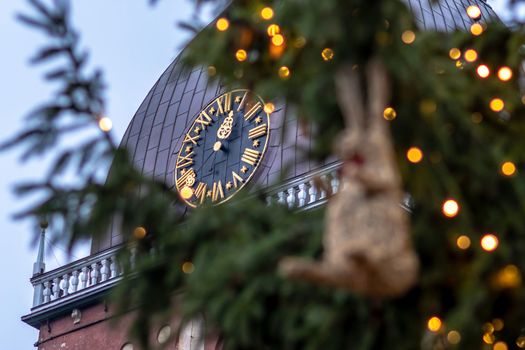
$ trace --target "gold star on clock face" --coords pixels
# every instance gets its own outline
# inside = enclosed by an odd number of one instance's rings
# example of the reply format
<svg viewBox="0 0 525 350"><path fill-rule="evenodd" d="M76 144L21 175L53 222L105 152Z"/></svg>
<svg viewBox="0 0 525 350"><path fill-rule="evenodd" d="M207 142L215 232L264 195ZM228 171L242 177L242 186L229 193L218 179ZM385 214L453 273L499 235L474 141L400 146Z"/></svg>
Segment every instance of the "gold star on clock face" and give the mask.
<svg viewBox="0 0 525 350"><path fill-rule="evenodd" d="M177 152L174 175L176 188L182 200L191 207L197 207L206 203L213 204L219 204L228 200L244 187L251 180L265 156L270 135L270 114L265 112L265 102L258 96L245 89L238 89L222 93L215 98L193 117L193 121L187 128L182 136L182 143Z"/></svg>

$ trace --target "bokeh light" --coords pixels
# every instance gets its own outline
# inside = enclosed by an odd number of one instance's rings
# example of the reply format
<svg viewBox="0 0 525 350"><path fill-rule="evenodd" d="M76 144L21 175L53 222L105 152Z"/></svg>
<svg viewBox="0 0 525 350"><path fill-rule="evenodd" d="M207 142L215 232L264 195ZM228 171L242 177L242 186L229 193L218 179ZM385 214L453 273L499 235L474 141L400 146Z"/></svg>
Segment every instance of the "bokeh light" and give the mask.
<svg viewBox="0 0 525 350"><path fill-rule="evenodd" d="M442 212L446 217L451 218L452 218L458 215L460 209L459 205L457 201L453 199L447 199L442 205Z"/></svg>
<svg viewBox="0 0 525 350"><path fill-rule="evenodd" d="M498 246L499 245L499 241L497 237L493 234L486 234L482 237L481 242L481 247L486 251L490 252L495 250Z"/></svg>

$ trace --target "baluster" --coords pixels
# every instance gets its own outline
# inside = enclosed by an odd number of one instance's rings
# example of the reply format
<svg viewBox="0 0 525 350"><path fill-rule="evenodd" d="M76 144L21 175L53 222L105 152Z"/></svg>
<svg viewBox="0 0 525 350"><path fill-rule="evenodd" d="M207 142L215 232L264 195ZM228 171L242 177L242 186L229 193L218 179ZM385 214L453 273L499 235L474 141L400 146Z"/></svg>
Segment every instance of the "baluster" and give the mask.
<svg viewBox="0 0 525 350"><path fill-rule="evenodd" d="M43 300L44 303L50 302L51 298L51 281L47 281L45 282L44 283Z"/></svg>
<svg viewBox="0 0 525 350"><path fill-rule="evenodd" d="M322 175L321 178L321 183L322 183L320 196L319 199L320 200L326 198L326 191L324 189L325 184L326 186L327 181L327 177L326 175Z"/></svg>
<svg viewBox="0 0 525 350"><path fill-rule="evenodd" d="M102 260L101 277L101 282L107 281L110 275L109 263L110 263L108 258L106 258Z"/></svg>
<svg viewBox="0 0 525 350"><path fill-rule="evenodd" d="M309 204L314 203L317 199L317 188L312 180L309 183L309 192L308 190L309 196Z"/></svg>
<svg viewBox="0 0 525 350"><path fill-rule="evenodd" d="M303 183L299 185L298 199L299 201L299 207L301 207L305 206L307 197L306 185L307 184Z"/></svg>
<svg viewBox="0 0 525 350"><path fill-rule="evenodd" d="M281 204L285 204L286 201L285 196L285 192L283 191L281 191L277 193L278 197L278 203Z"/></svg>
<svg viewBox="0 0 525 350"><path fill-rule="evenodd" d="M53 280L53 289L52 287L53 293L53 300L55 300L59 298L60 296L60 279L59 277L55 277Z"/></svg>
<svg viewBox="0 0 525 350"><path fill-rule="evenodd" d="M99 278L100 273L99 272L99 267L98 263L95 263L91 264L91 284L92 286L96 284Z"/></svg>
<svg viewBox="0 0 525 350"><path fill-rule="evenodd" d="M62 284L63 296L67 296L69 293L69 283L70 275L67 273L63 275L62 280Z"/></svg>
<svg viewBox="0 0 525 350"><path fill-rule="evenodd" d="M76 292L78 287L79 281L79 272L80 271L76 270L72 272L71 285L72 293Z"/></svg>
<svg viewBox="0 0 525 350"><path fill-rule="evenodd" d="M110 278L113 278L117 276L118 274L118 265L116 260L116 256L114 256L111 258L110 271L111 271Z"/></svg>
<svg viewBox="0 0 525 350"><path fill-rule="evenodd" d="M82 289L86 288L88 277L88 266L84 266L82 269L82 272L80 278L81 283L80 284L80 289Z"/></svg>
<svg viewBox="0 0 525 350"><path fill-rule="evenodd" d="M266 200L267 205L271 205L273 201L273 200L272 196L268 196L267 195Z"/></svg>
<svg viewBox="0 0 525 350"><path fill-rule="evenodd" d="M332 178L330 184L331 182L332 195L336 194L338 192L339 188L339 180L336 172L332 172Z"/></svg>
<svg viewBox="0 0 525 350"><path fill-rule="evenodd" d="M137 249L136 247L132 247L131 249L130 260L130 266L132 270L134 270L136 261Z"/></svg>
<svg viewBox="0 0 525 350"><path fill-rule="evenodd" d="M295 195L295 188L293 187L289 189L288 188L287 194L288 192L287 200L287 204L289 208L293 208L295 205L296 200Z"/></svg>

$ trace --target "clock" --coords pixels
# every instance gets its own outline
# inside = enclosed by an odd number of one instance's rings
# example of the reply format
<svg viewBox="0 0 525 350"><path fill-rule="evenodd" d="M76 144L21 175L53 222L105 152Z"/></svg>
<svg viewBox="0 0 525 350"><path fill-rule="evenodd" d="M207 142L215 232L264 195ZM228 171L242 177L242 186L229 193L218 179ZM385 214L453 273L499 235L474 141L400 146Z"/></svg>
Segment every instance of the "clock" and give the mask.
<svg viewBox="0 0 525 350"><path fill-rule="evenodd" d="M273 108L271 104L266 105L262 99L244 88L224 93L216 98L197 114L183 136L183 141L177 153L175 176L175 184L178 192L183 201L193 208L207 203L214 204L220 204L230 199L249 182L256 172L265 155L270 133L270 113Z"/></svg>

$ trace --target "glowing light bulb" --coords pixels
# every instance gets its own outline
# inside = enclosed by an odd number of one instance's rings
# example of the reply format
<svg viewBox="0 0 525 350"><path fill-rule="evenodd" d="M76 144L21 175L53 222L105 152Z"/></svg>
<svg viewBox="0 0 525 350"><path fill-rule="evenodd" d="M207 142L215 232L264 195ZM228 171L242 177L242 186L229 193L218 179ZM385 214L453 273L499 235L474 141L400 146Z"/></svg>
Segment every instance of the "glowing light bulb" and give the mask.
<svg viewBox="0 0 525 350"><path fill-rule="evenodd" d="M423 158L423 153L420 148L416 147L412 147L407 151L406 155L407 159L412 163L416 164L420 162Z"/></svg>
<svg viewBox="0 0 525 350"><path fill-rule="evenodd" d="M465 250L468 249L471 245L471 241L469 237L465 235L462 235L457 238L456 243L459 249Z"/></svg>
<svg viewBox="0 0 525 350"><path fill-rule="evenodd" d="M217 71L215 67L213 66L209 66L208 69L208 76L210 76L211 77L216 75Z"/></svg>
<svg viewBox="0 0 525 350"><path fill-rule="evenodd" d="M498 246L499 245L499 241L497 237L493 234L486 234L482 237L481 242L481 247L486 251L490 252L495 250Z"/></svg>
<svg viewBox="0 0 525 350"><path fill-rule="evenodd" d="M479 19L481 16L481 12L480 8L476 5L470 5L472 6L468 6L466 12L467 10L467 15L471 18L475 20Z"/></svg>
<svg viewBox="0 0 525 350"><path fill-rule="evenodd" d="M329 48L325 48L322 52L321 54L324 61L328 61L332 60L334 56L334 52L333 50Z"/></svg>
<svg viewBox="0 0 525 350"><path fill-rule="evenodd" d="M525 336L519 336L516 340L516 345L520 348L525 348Z"/></svg>
<svg viewBox="0 0 525 350"><path fill-rule="evenodd" d="M460 58L461 56L461 51L457 48L453 48L449 50L449 57L454 60L456 60Z"/></svg>
<svg viewBox="0 0 525 350"><path fill-rule="evenodd" d="M236 53L236 59L240 62L242 62L246 60L248 55L247 56L247 52L243 49L239 49Z"/></svg>
<svg viewBox="0 0 525 350"><path fill-rule="evenodd" d="M513 75L512 70L508 67L501 67L498 71L497 75L500 80L505 82L510 80L511 79Z"/></svg>
<svg viewBox="0 0 525 350"><path fill-rule="evenodd" d="M107 117L103 117L99 119L98 124L100 129L105 132L109 132L112 128L113 125L111 119Z"/></svg>
<svg viewBox="0 0 525 350"><path fill-rule="evenodd" d="M136 227L133 232L133 236L137 239L142 239L146 236L147 232L145 228L138 226L140 227Z"/></svg>
<svg viewBox="0 0 525 350"><path fill-rule="evenodd" d="M270 24L267 28L267 32L268 36L273 37L278 34L280 33L280 27L276 24Z"/></svg>
<svg viewBox="0 0 525 350"><path fill-rule="evenodd" d="M273 36L271 40L272 40L272 44L276 46L281 46L283 45L285 41L284 36L280 34L277 34Z"/></svg>
<svg viewBox="0 0 525 350"><path fill-rule="evenodd" d="M451 218L452 218L458 215L460 209L459 205L457 201L453 199L448 199L443 203L442 208L442 212L446 217Z"/></svg>
<svg viewBox="0 0 525 350"><path fill-rule="evenodd" d="M389 121L393 120L397 117L397 113L392 107L388 107L384 109L383 114L384 119Z"/></svg>
<svg viewBox="0 0 525 350"><path fill-rule="evenodd" d="M269 102L264 105L264 111L268 114L270 114L274 112L275 110L275 105L273 103Z"/></svg>
<svg viewBox="0 0 525 350"><path fill-rule="evenodd" d="M478 36L482 34L484 30L482 25L478 23L473 23L470 28L470 31L474 36Z"/></svg>
<svg viewBox="0 0 525 350"><path fill-rule="evenodd" d="M490 70L487 65L483 64L477 67L476 71L479 77L483 78L487 78L490 74Z"/></svg>
<svg viewBox="0 0 525 350"><path fill-rule="evenodd" d="M516 171L516 167L514 163L510 161L505 161L507 162L502 163L501 168L501 173L506 176L511 176L515 175Z"/></svg>
<svg viewBox="0 0 525 350"><path fill-rule="evenodd" d="M289 68L285 66L281 66L283 67L280 67L278 73L280 78L284 80L289 78L291 74L291 72Z"/></svg>
<svg viewBox="0 0 525 350"><path fill-rule="evenodd" d="M181 270L182 268L183 273L188 274L190 274L194 272L195 268L194 264L191 262L184 262L182 265Z"/></svg>
<svg viewBox="0 0 525 350"><path fill-rule="evenodd" d="M441 329L442 323L442 321L437 316L433 316L428 320L427 325L428 329L433 332L437 332Z"/></svg>
<svg viewBox="0 0 525 350"><path fill-rule="evenodd" d="M447 341L451 344L458 344L461 340L461 336L459 332L455 330L451 330L447 335Z"/></svg>
<svg viewBox="0 0 525 350"><path fill-rule="evenodd" d="M492 323L494 327L495 331L501 331L504 327L504 323L502 319L498 318L492 320Z"/></svg>
<svg viewBox="0 0 525 350"><path fill-rule="evenodd" d="M404 44L411 44L415 41L416 37L416 36L414 32L410 30L407 30L403 32L401 38Z"/></svg>
<svg viewBox="0 0 525 350"><path fill-rule="evenodd" d="M266 7L262 9L260 13L261 18L265 20L269 20L273 18L274 16L274 10L270 7Z"/></svg>
<svg viewBox="0 0 525 350"><path fill-rule="evenodd" d="M493 347L493 350L508 350L508 347L506 343L502 341L499 341L495 343Z"/></svg>
<svg viewBox="0 0 525 350"><path fill-rule="evenodd" d="M473 62L477 60L478 56L477 52L473 49L469 49L465 51L464 57L467 62Z"/></svg>
<svg viewBox="0 0 525 350"><path fill-rule="evenodd" d="M216 29L222 32L226 31L229 27L229 21L225 18L219 18L216 23Z"/></svg>
<svg viewBox="0 0 525 350"><path fill-rule="evenodd" d="M490 102L489 106L491 107L489 108L495 112L499 112L503 110L504 108L504 102L502 99L498 98L493 98Z"/></svg>

